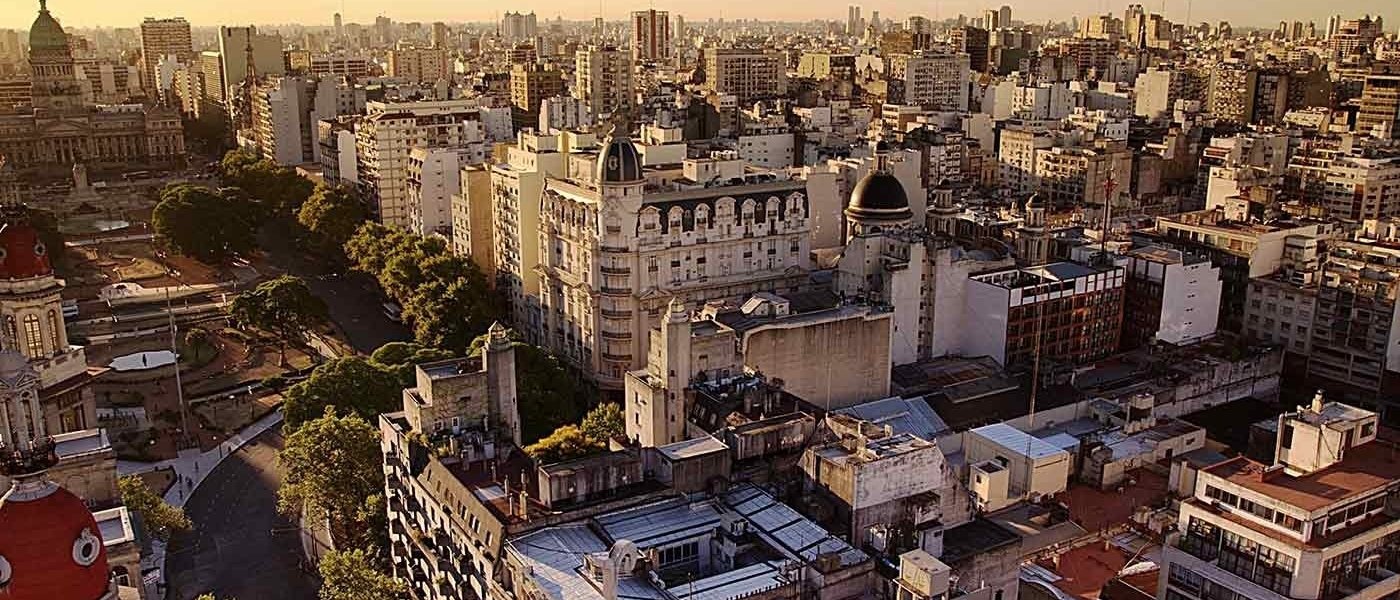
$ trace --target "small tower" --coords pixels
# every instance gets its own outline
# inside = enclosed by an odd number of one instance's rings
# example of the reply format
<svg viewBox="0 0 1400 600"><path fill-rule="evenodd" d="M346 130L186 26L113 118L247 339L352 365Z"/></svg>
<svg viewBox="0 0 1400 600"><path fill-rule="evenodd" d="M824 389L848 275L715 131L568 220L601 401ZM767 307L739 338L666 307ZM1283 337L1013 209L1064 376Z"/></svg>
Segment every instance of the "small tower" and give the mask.
<svg viewBox="0 0 1400 600"><path fill-rule="evenodd" d="M625 123L619 118L614 124L604 143L596 164L595 178L604 202L627 198L639 199L645 182L642 157L627 132Z"/></svg>
<svg viewBox="0 0 1400 600"><path fill-rule="evenodd" d="M44 452L34 453L37 449L49 445L49 436L39 395L39 376L23 355L11 350L0 350L0 456L7 456L13 459L23 455L26 463L45 458ZM41 471L53 465L43 465Z"/></svg>
<svg viewBox="0 0 1400 600"><path fill-rule="evenodd" d="M36 367L42 372L48 359L68 351L68 341L62 315L62 282L55 277L49 256L49 250L40 238L37 230L28 223L24 206L12 206L3 211L4 224L0 226L0 347L18 352L35 361L43 361Z"/></svg>
<svg viewBox="0 0 1400 600"><path fill-rule="evenodd" d="M486 346L482 354L484 369L487 373L488 394L492 405L491 409L496 423L510 433L511 440L518 446L522 443L518 401L515 348L507 329L497 321L488 329Z"/></svg>
<svg viewBox="0 0 1400 600"><path fill-rule="evenodd" d="M952 184L946 179L942 179L933 191L934 203L933 210L930 216L930 229L936 234L952 237L956 235L956 217L959 211L954 202Z"/></svg>
<svg viewBox="0 0 1400 600"><path fill-rule="evenodd" d="M1023 225L1018 229L1016 243L1017 256L1022 264L1032 266L1044 264L1049 261L1049 236L1046 224L1046 207L1040 200L1037 194L1032 194L1025 204Z"/></svg>

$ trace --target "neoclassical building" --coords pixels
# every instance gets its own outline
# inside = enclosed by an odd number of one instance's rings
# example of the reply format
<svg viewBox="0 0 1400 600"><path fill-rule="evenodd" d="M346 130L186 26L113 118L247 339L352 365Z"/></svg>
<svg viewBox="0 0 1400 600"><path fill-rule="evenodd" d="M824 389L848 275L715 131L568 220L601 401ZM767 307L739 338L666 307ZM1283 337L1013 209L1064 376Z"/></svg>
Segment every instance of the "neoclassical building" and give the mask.
<svg viewBox="0 0 1400 600"><path fill-rule="evenodd" d="M32 92L32 107L0 116L0 154L7 155L13 167L23 170L66 171L72 164L81 162L95 167L170 166L182 164L185 154L181 120L177 112L167 108L132 105L86 105L78 82L68 36L47 9L47 0L40 0L40 11L30 29L29 50Z"/></svg>
<svg viewBox="0 0 1400 600"><path fill-rule="evenodd" d="M805 181L746 167L738 157L720 153L707 158L681 160L681 164L644 166L644 159L629 137L612 134L595 153L574 153L567 177L547 179L542 196L539 221L540 339L544 346L593 375L602 390L620 391L626 372L646 366L651 344L649 333L660 324L673 297L694 307L719 300L740 301L759 291L791 292L806 288L812 268L810 254L810 211Z"/></svg>

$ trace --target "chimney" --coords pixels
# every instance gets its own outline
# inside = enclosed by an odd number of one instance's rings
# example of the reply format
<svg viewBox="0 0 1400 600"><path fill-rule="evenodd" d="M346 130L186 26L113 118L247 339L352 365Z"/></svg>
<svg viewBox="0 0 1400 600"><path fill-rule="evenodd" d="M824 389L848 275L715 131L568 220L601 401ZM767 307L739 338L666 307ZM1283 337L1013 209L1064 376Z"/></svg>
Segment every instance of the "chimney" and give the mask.
<svg viewBox="0 0 1400 600"><path fill-rule="evenodd" d="M1317 413L1321 412L1325 403L1322 390L1318 390L1313 398L1311 406L1311 411Z"/></svg>

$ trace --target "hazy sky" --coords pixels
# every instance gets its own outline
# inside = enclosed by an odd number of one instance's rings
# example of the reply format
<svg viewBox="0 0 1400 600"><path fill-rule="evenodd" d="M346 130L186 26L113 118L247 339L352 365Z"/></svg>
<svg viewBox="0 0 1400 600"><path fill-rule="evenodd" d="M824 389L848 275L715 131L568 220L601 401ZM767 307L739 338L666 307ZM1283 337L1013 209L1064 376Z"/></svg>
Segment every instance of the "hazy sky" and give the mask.
<svg viewBox="0 0 1400 600"><path fill-rule="evenodd" d="M962 14L973 15L986 8L1008 4L1013 8L1013 18L1041 22L1049 19L1068 20L1070 16L1106 12L1122 13L1128 1L1082 0L993 1L983 0L887 0L856 2L828 2L805 0L708 0L704 2L663 0L621 2L617 0L508 0L503 2L475 0L192 0L50 0L50 9L66 26L136 26L143 17L183 16L197 26L240 23L273 24L287 23L330 24L332 13L341 11L347 22L371 23L378 14L400 21L494 21L504 10L534 11L543 18L592 19L601 10L610 21L625 18L626 12L651 6L694 20L719 17L800 20L821 18L844 21L847 4L861 4L864 16L877 9L883 18L901 19L914 13L941 19ZM1172 21L1191 22L1227 20L1240 25L1269 25L1284 20L1316 21L1321 27L1332 12L1355 18L1367 13L1391 17L1386 29L1393 31L1400 22L1397 0L1148 0L1143 4L1151 12L1164 12ZM38 0L0 0L0 27L27 29L37 11Z"/></svg>

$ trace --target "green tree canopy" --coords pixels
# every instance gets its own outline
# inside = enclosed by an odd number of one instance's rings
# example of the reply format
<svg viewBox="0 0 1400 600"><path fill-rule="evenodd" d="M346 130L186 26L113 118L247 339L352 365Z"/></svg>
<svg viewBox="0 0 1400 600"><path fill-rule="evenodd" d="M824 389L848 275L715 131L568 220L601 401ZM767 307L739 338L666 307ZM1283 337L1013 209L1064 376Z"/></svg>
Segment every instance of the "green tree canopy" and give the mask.
<svg viewBox="0 0 1400 600"><path fill-rule="evenodd" d="M323 557L318 568L322 583L319 595L320 600L391 600L406 597L408 590L404 583L374 568L374 558L371 553L358 549L346 551L332 551Z"/></svg>
<svg viewBox="0 0 1400 600"><path fill-rule="evenodd" d="M278 490L278 505L283 514L296 518L304 511L314 520L325 518L330 524L333 535L338 542L354 546L371 542L383 519L383 480L379 431L358 414L340 416L333 407L327 407L323 416L304 423L289 435L279 455L279 463L284 472L282 485Z"/></svg>
<svg viewBox="0 0 1400 600"><path fill-rule="evenodd" d="M426 347L414 342L389 342L375 350L371 355L371 361L395 373L400 387L410 387L414 385L414 366L422 364L452 358L457 355L452 352L430 347Z"/></svg>
<svg viewBox="0 0 1400 600"><path fill-rule="evenodd" d="M345 245L368 218L364 205L349 186L321 184L317 186L313 194L301 207L298 214L298 220L316 239L318 244L325 250L340 254Z"/></svg>
<svg viewBox="0 0 1400 600"><path fill-rule="evenodd" d="M384 269L389 259L407 249L407 245L414 243L414 237L398 229L390 228L376 222L367 222L362 224L345 244L345 251L354 268L377 278Z"/></svg>
<svg viewBox="0 0 1400 600"><path fill-rule="evenodd" d="M605 445L609 439L625 437L625 424L623 411L621 405L613 402L606 402L600 404L586 414L580 426L584 434L591 439Z"/></svg>
<svg viewBox="0 0 1400 600"><path fill-rule="evenodd" d="M302 177L293 169L282 166L271 160L258 157L255 153L241 149L228 152L220 164L220 170L225 184L239 187L278 214L295 213L312 194L315 187L314 182Z"/></svg>
<svg viewBox="0 0 1400 600"><path fill-rule="evenodd" d="M324 301L313 293L303 279L288 274L275 279L261 283L254 290L240 294L229 306L229 312L232 318L242 326L260 329L276 334L281 341L283 362L285 358L285 345L294 337L325 321L327 313L327 307Z"/></svg>
<svg viewBox="0 0 1400 600"><path fill-rule="evenodd" d="M343 414L352 414L375 423L379 414L399 410L402 388L396 372L363 357L354 356L331 360L317 367L307 379L294 385L286 392L283 408L286 427L296 429L306 422L322 415L327 407L335 407Z"/></svg>
<svg viewBox="0 0 1400 600"><path fill-rule="evenodd" d="M183 254L209 264L221 263L231 258L250 253L256 246L255 236L259 220L258 208L239 195L186 184L168 186L161 192L159 201L154 210L152 220L155 231L166 244Z"/></svg>
<svg viewBox="0 0 1400 600"><path fill-rule="evenodd" d="M158 495L138 476L130 475L119 478L117 484L122 503L132 512L138 516L146 530L155 538L167 542L172 534L190 529L191 524L183 510L167 503Z"/></svg>
<svg viewBox="0 0 1400 600"><path fill-rule="evenodd" d="M588 437L578 425L565 425L557 429L551 434L524 448L525 452L542 465L566 461L588 455L602 450L607 447Z"/></svg>

